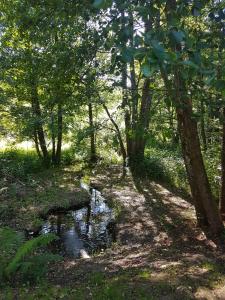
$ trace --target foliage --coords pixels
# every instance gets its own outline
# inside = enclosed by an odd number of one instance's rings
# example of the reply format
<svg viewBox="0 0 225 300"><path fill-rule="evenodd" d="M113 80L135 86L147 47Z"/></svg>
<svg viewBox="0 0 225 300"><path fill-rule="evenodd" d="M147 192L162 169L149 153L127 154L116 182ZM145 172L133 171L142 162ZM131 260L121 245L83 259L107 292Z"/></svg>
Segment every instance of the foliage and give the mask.
<svg viewBox="0 0 225 300"><path fill-rule="evenodd" d="M42 170L43 168L42 162L39 159L37 155L34 151L28 151L16 149L7 149L5 150L0 152L0 172L1 176L12 180L15 178L26 180L28 179L30 174L35 173Z"/></svg>
<svg viewBox="0 0 225 300"><path fill-rule="evenodd" d="M220 197L221 177L221 149L217 147L214 145L213 145L207 149L208 150L204 152L204 159L206 166L206 168L209 179L214 196L218 203L219 195Z"/></svg>
<svg viewBox="0 0 225 300"><path fill-rule="evenodd" d="M56 261L60 259L59 255L54 255L47 252L41 252L41 249L58 238L55 235L51 234L42 235L36 238L26 241L24 240L24 236L20 234L9 228L0 228L0 242L1 252L0 257L1 265L0 272L1 280L4 281L8 280L12 282L12 280L17 274L17 277L25 281L36 281L42 279L46 273L50 262Z"/></svg>
<svg viewBox="0 0 225 300"><path fill-rule="evenodd" d="M184 163L179 150L174 146L167 145L161 146L163 145L155 143L148 146L145 153L145 159L142 163L138 162L138 169L136 166L136 171L139 176L144 176L152 180L159 181L157 182L165 183L184 191L188 194L190 191L188 185L185 169Z"/></svg>

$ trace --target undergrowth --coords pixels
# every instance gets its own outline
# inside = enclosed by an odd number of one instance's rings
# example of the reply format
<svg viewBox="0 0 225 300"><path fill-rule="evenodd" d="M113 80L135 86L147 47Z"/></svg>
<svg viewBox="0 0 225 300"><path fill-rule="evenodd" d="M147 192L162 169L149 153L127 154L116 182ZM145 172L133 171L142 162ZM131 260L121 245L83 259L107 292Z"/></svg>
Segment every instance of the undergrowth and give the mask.
<svg viewBox="0 0 225 300"><path fill-rule="evenodd" d="M139 169L141 170L141 174L147 176L149 179L168 184L172 187L174 187L185 192L189 194L190 190L184 163L182 156L181 150L175 146L173 147L170 145L160 145L155 144L150 146L146 149L145 156L145 160L141 165L139 162ZM211 147L205 152L203 152L203 156L205 164L206 169L209 179L214 197L217 199L219 198L220 186L220 149L216 149L215 147Z"/></svg>
<svg viewBox="0 0 225 300"><path fill-rule="evenodd" d="M16 149L7 149L5 150L0 152L0 174L2 178L6 178L9 180L13 180L14 178L22 180L27 180L30 174L39 172L39 171L43 169L43 164L34 151L27 151Z"/></svg>
<svg viewBox="0 0 225 300"><path fill-rule="evenodd" d="M56 261L60 259L60 256L52 254L45 250L43 250L48 244L57 239L57 237L53 234L48 234L37 237L27 241L25 241L24 235L13 230L9 228L0 228L0 280L1 284L8 283L15 286L15 282L36 282L44 278L47 272L48 268L50 262Z"/></svg>

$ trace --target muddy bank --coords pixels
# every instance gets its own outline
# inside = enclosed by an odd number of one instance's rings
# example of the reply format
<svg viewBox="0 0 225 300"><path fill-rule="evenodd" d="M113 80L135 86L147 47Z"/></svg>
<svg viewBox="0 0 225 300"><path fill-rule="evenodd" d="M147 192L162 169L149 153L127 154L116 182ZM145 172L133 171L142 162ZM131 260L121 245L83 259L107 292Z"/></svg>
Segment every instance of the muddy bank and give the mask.
<svg viewBox="0 0 225 300"><path fill-rule="evenodd" d="M106 200L99 191L81 182L81 188L88 193L89 201L87 202L82 201L74 206L68 207L55 207L49 210L44 217L45 221L43 225L39 228L37 232L33 231L27 231L27 236L31 238L38 235L43 234L54 233L60 238L51 245L51 251L65 257L78 258L90 258L90 256L97 252L102 252L111 246L116 240L116 227L115 214L113 208L109 206Z"/></svg>
<svg viewBox="0 0 225 300"><path fill-rule="evenodd" d="M80 181L76 174L76 170L72 168L60 169L50 169L34 175L30 176L29 181L23 182L6 182L7 188L4 189L4 195L1 193L0 210L0 226L9 226L17 230L26 230L34 231L38 230L43 223L43 219L52 213L58 211L66 211L73 208L78 208L89 203L90 199L88 192L80 188Z"/></svg>

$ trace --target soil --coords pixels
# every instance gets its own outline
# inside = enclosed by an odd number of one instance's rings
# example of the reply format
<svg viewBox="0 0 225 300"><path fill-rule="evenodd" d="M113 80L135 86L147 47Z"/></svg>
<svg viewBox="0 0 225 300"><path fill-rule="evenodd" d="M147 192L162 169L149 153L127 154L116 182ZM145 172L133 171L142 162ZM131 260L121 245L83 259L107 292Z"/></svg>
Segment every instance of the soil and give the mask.
<svg viewBox="0 0 225 300"><path fill-rule="evenodd" d="M15 299L92 299L96 300L145 299L220 299L225 300L225 254L221 248L201 230L197 227L194 208L189 198L185 198L158 183L143 179L133 178L131 174L124 176L122 168L117 165L97 168L93 171L90 180L93 187L98 188L114 208L117 213L117 227L116 231L117 241L111 248L90 258L84 259L78 259L64 258L61 262L51 266L46 283L52 287L54 296L45 296L39 291L40 287L26 289L24 296L18 297L19 292L16 288L12 293L16 295ZM72 194L79 187L73 172L68 170L64 172L60 171L55 175L57 179L54 185L46 178L42 184L38 182L35 189L43 190L45 185L50 185L50 190L47 208L51 209L53 204L60 203L68 193ZM63 194L63 199L55 201L51 199L53 191L57 197ZM49 286L44 293L52 291ZM34 297L29 296L37 292ZM45 206L43 198L41 203ZM76 186L72 186L74 181Z"/></svg>
<svg viewBox="0 0 225 300"><path fill-rule="evenodd" d="M65 259L57 268L53 268L49 276L50 282L62 286L77 287L86 281L88 286L90 275L100 271L108 281L125 276L127 285L134 295L132 299L137 299L134 292L140 287L149 290L149 299L225 299L225 270L224 266L225 256L222 250L197 227L194 208L190 201L179 196L157 183L146 180L135 179L130 175L123 177L122 169L118 166L112 166L95 170L95 174L91 180L92 185L100 189L106 199L109 199L118 210L117 231L117 243L110 249L90 259L82 260ZM143 270L150 275L142 280L136 275ZM93 299L90 294L86 299Z"/></svg>

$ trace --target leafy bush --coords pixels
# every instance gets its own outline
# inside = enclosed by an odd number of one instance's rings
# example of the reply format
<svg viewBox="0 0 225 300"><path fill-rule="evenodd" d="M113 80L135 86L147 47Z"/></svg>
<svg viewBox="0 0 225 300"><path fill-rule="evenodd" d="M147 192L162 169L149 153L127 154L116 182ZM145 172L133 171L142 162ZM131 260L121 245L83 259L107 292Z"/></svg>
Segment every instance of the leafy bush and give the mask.
<svg viewBox="0 0 225 300"><path fill-rule="evenodd" d="M183 160L180 153L179 149L168 147L169 148L158 147L157 148L155 144L154 147L149 148L146 150L145 157L146 157L144 163L147 176L154 180L159 181L170 184L170 185L185 191L189 193L189 189L186 172Z"/></svg>
<svg viewBox="0 0 225 300"><path fill-rule="evenodd" d="M71 165L75 162L76 158L75 156L74 149L72 148L67 148L69 149L64 149L62 152L61 161L62 165L67 166Z"/></svg>
<svg viewBox="0 0 225 300"><path fill-rule="evenodd" d="M186 192L186 193L190 193L190 190L188 182L184 163L182 157L181 151L177 148L173 147L170 145L163 145L155 143L148 147L146 151L145 156L144 166L141 166L149 178L169 184ZM214 146L203 153L206 169L212 189L213 194L215 198L219 198L220 186L220 150Z"/></svg>
<svg viewBox="0 0 225 300"><path fill-rule="evenodd" d="M211 186L213 194L218 200L220 192L221 176L221 169L220 171L221 165L221 152L220 148L219 148L214 145L210 147L209 147L207 151L204 154L204 160L208 176Z"/></svg>
<svg viewBox="0 0 225 300"><path fill-rule="evenodd" d="M12 178L16 178L24 180L27 180L30 174L40 171L43 167L42 163L34 151L14 150L7 150L0 152L0 175L9 179Z"/></svg>
<svg viewBox="0 0 225 300"><path fill-rule="evenodd" d="M39 280L45 276L49 263L60 259L60 256L51 254L51 253L44 251L43 253L42 249L57 238L54 234L50 234L42 235L36 238L26 241L24 240L24 236L9 228L0 228L0 276L1 282L6 281L11 281L17 275L21 280L28 282L35 281Z"/></svg>

